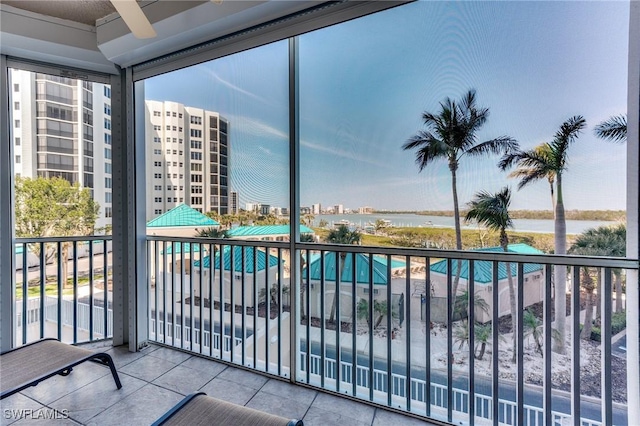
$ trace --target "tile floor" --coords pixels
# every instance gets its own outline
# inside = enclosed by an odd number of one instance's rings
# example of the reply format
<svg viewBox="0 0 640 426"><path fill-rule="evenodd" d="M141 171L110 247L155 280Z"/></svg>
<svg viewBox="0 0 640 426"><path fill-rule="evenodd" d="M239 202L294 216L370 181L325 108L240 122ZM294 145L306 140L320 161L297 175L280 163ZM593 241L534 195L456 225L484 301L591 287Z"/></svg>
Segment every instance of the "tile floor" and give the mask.
<svg viewBox="0 0 640 426"><path fill-rule="evenodd" d="M108 369L92 363L81 364L67 377L56 376L0 402L2 410L2 425L128 425L146 425L152 423L189 393L202 390L211 396L289 418L302 419L307 426L351 425L355 426L408 425L425 425L429 423L378 408L298 386L167 348L152 345L140 352L132 353L123 347L110 348L107 352L114 358L123 386L121 390L117 390Z"/></svg>

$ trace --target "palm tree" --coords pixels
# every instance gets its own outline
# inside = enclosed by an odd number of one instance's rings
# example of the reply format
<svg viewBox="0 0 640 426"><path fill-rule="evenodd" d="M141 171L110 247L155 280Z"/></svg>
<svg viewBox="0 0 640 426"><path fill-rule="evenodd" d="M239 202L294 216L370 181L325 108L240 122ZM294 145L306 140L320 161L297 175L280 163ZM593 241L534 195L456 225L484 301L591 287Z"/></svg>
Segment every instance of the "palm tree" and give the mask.
<svg viewBox="0 0 640 426"><path fill-rule="evenodd" d="M602 227L589 229L578 236L568 252L574 254L596 256L609 256L622 257L626 255L626 228L623 224L616 227ZM583 286L587 292L587 300L584 324L581 337L587 340L591 339L591 333L593 313L593 294L595 289L598 288L598 300L601 296L600 286L601 280L600 270L598 268L596 285L593 281L591 268L583 267ZM622 299L621 276L620 270L615 270L616 280L616 311L622 311ZM599 307L601 303L596 302L596 306ZM600 316L598 312L596 316Z"/></svg>
<svg viewBox="0 0 640 426"><path fill-rule="evenodd" d="M474 325L474 336L476 344L473 350L473 356L479 360L482 360L485 353L487 343L489 342L492 334L492 327L490 323L486 324L481 324L476 322ZM462 321L456 328L454 332L454 342L459 344L458 349L462 349L464 346L469 344L469 327L467 321ZM478 350L478 346L480 346L480 351L477 355Z"/></svg>
<svg viewBox="0 0 640 426"><path fill-rule="evenodd" d="M361 239L361 234L356 231L350 231L346 225L341 225L336 229L332 229L327 236L326 241L332 244L340 244L351 245L359 243ZM336 274L336 287L329 320L330 322L334 322L336 311L336 299L340 294L340 290L338 287L338 283L341 272L343 270L346 257L346 252L340 252L340 267Z"/></svg>
<svg viewBox="0 0 640 426"><path fill-rule="evenodd" d="M549 184L551 197L552 210L555 214L555 192L554 188L555 178L555 172L549 167L545 167L552 163L549 159L551 154L551 148L549 144L545 143L537 146L532 151L537 162L536 166L525 166L521 165L515 170L509 174L509 178L517 178L521 179L521 183L517 186L520 188L535 179L546 178Z"/></svg>
<svg viewBox="0 0 640 426"><path fill-rule="evenodd" d="M621 143L626 141L627 137L627 116L624 114L617 116L613 116L597 125L594 130L596 135L600 138L614 142L618 142Z"/></svg>
<svg viewBox="0 0 640 426"><path fill-rule="evenodd" d="M468 317L467 309L469 305L469 292L466 288L460 295L457 300L456 313L459 313L462 318ZM488 315L490 310L490 306L477 292L474 298L474 307L480 310Z"/></svg>
<svg viewBox="0 0 640 426"><path fill-rule="evenodd" d="M539 179L548 179L552 174L555 182L554 245L555 254L566 254L566 224L562 188L562 179L563 173L566 169L568 160L568 148L577 138L579 134L586 126L586 120L580 115L569 118L562 124L551 142L545 144L544 148L537 148L527 151L518 151L505 155L499 163L499 167L504 170L516 164L520 167L531 170L531 175L522 178L518 185L519 189ZM556 293L554 302L556 327L558 331L560 338L554 341L554 352L565 354L566 318L566 267L555 267L554 272L554 277Z"/></svg>
<svg viewBox="0 0 640 426"><path fill-rule="evenodd" d="M500 245L505 252L508 252L509 239L505 229L513 227L513 222L510 216L509 209L511 201L511 190L507 187L503 187L498 193L492 194L485 191L481 191L476 194L474 199L469 204L469 210L466 216L466 221L474 220L492 230L499 232L500 236ZM511 263L506 261L506 266L509 294L512 328L513 332L517 329L516 325L517 314L515 286L513 281ZM514 332L513 344L514 346L514 352L512 362L516 362L516 352L517 344Z"/></svg>
<svg viewBox="0 0 640 426"><path fill-rule="evenodd" d="M208 227L210 228L206 228L198 230L196 234L197 237L208 238L215 238L222 239L227 238L227 230L219 229L220 228Z"/></svg>
<svg viewBox="0 0 640 426"><path fill-rule="evenodd" d="M518 144L512 137L504 136L478 143L476 134L487 121L490 109L478 107L476 103L476 94L475 90L469 90L459 102L446 98L444 102L440 102L440 111L436 114L424 111L422 117L427 130L419 132L408 140L403 146L404 150L417 150L415 160L420 172L433 162L443 159L447 161L452 178L452 189L454 209L454 219L456 239L456 249L461 250L462 246L459 206L457 188L457 172L461 159L465 156L480 156L490 154L508 154L518 149ZM456 296L460 277L458 272L455 277L453 285L454 301ZM457 265L460 272L461 261L457 261Z"/></svg>
<svg viewBox="0 0 640 426"><path fill-rule="evenodd" d="M526 309L524 313L523 318L523 323L524 337L527 338L530 336L533 337L536 347L536 351L543 355L543 349L542 340L544 336L544 332L543 323L530 309ZM558 339L558 335L557 330L552 330L552 339Z"/></svg>

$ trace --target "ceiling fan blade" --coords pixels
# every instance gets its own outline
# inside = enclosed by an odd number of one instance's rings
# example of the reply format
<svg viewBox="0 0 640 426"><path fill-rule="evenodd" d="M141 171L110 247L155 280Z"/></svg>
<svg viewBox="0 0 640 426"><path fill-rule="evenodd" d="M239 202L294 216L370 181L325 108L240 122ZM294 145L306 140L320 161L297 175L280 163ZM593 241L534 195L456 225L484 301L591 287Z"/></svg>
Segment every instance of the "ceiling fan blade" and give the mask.
<svg viewBox="0 0 640 426"><path fill-rule="evenodd" d="M138 4L136 0L110 0L116 10L129 28L135 37L141 39L152 38L157 35L151 24Z"/></svg>

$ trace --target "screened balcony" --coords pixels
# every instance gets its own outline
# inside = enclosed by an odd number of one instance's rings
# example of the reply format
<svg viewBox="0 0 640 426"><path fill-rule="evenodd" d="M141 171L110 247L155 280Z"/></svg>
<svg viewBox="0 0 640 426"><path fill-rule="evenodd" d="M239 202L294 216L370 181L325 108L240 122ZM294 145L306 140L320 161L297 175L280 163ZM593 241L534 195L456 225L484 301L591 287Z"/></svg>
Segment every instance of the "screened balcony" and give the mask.
<svg viewBox="0 0 640 426"><path fill-rule="evenodd" d="M425 2L264 3L261 10L222 3L224 19L207 21L209 2L179 12L152 1L144 10L158 14L158 42L134 40L118 17L98 21L92 54L76 55L87 46L69 45L54 57L32 27L40 18L2 5L3 30L15 35L2 48L0 178L0 345L3 351L47 336L111 353L123 378L123 390L111 389L107 370L94 366L79 367L68 377L57 377L2 402L3 409L27 409L24 413L63 414L58 420L86 424L150 423L189 392L200 390L222 399L314 424L395 424L594 425L631 424L640 414L636 400L640 399L638 263L638 84L640 80L640 7L624 4L628 18L627 144L609 145L581 176L597 183L599 162L614 157L603 173L622 174L624 199L627 255L552 255L553 248L519 251L487 250L482 229L476 230L484 250L459 250L431 239L413 247L328 244L319 237L308 243L297 226L271 241L262 238L200 237L148 224L180 203L224 215L234 199L252 204L263 195L290 224L306 222L312 193L336 194L335 201L350 187L373 200L405 196L405 187L419 188L414 180L389 171L398 159L381 148L392 138L397 152L409 135L389 136L401 124L393 100L429 90L404 87L395 78L422 70L426 62L416 58L378 78L368 73L396 61L383 58L404 49L403 39L390 37L391 31L412 31L385 17L426 19ZM17 164L16 132L26 124L17 122L15 71L82 80L82 95L91 81L95 99L104 99L104 116L93 117L81 151L93 157L74 178L105 192L104 228L110 225L112 235L18 237L14 183L29 170L24 158ZM427 188L410 194L425 203L450 197L450 190L432 182L450 178L446 165L425 178ZM443 90L469 70L457 70L456 30L442 62L455 78L436 80L428 89ZM558 270L566 275L566 306L563 337L559 337L555 295ZM445 9L436 9L433 22L483 21L483 15ZM478 165L472 174L460 175L463 197L469 198L471 182L494 183L493 175ZM366 63L353 43L363 38L381 46L382 55ZM588 306L599 316L598 329L585 339L582 332ZM179 97L193 81L202 81L191 102ZM328 92L343 94L343 105L323 103ZM259 75L260 88L240 85L248 75ZM109 128L99 149L95 122ZM342 46L340 61L325 56L337 42ZM377 118L361 136L361 116ZM514 284L515 318L511 313L508 287ZM213 100L228 104L225 110L206 106ZM587 198L609 195L585 191L575 198ZM361 150L354 147L366 138L374 141ZM167 27L191 21L193 29ZM472 57L473 68L481 65L483 55ZM71 25L73 35L88 29ZM492 34L498 41L518 39ZM503 74L488 80L509 81ZM233 192L241 182L246 192ZM333 164L321 156L335 155ZM182 163L192 166L181 175ZM270 210L267 202L254 208ZM237 98L218 88L237 92ZM27 37L35 44L18 43Z"/></svg>

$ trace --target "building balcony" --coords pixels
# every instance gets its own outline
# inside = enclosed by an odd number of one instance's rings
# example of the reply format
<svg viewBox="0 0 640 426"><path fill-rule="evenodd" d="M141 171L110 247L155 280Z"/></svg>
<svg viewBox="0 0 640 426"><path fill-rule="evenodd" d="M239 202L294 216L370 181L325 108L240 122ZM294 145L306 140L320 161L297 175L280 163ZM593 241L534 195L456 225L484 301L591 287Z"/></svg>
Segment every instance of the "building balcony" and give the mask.
<svg viewBox="0 0 640 426"><path fill-rule="evenodd" d="M296 256L289 256L291 243L281 242L146 236L144 267L138 286L139 295L137 328L140 332L138 351L110 346L114 329L123 328L112 306L121 297L113 283L111 237L78 237L63 239L17 239L14 345L54 336L66 342L100 347L114 356L125 387L115 391L106 368L79 366L69 378L55 377L4 401L2 407L67 410L72 420L85 424L121 424L124 418L148 424L180 400L181 396L199 390L223 399L287 417L304 419L306 424L392 424L423 421L469 424L535 425L540 424L629 424L625 381L638 379L631 370L626 374L625 327L618 324L628 308L624 290L628 271L637 271L637 262L625 259L521 254L529 251L514 245L512 254L489 250L464 252L297 243ZM561 339L554 311L554 270L566 270L565 354L552 350ZM508 280L515 285L516 325L512 331ZM581 332L587 316L597 317L599 321L588 338ZM458 300L453 304L453 284L458 281ZM58 248L47 262L47 247ZM600 283L586 282L598 276Z"/></svg>
<svg viewBox="0 0 640 426"><path fill-rule="evenodd" d="M82 345L111 355L118 369L123 386L121 390L116 389L108 369L91 363L81 364L67 377L56 376L34 387L3 400L3 425L28 423L32 419L59 424L108 425L151 424L188 394L201 390L216 398L284 417L303 419L305 425L351 424L356 425L387 425L391 424L420 425L428 424L420 420L362 403L294 385L280 379L233 367L228 364L190 354L186 352L153 344L138 352L132 353L125 347L110 347L111 341Z"/></svg>

